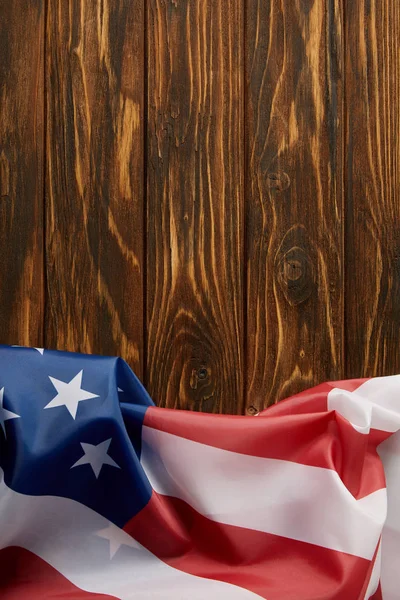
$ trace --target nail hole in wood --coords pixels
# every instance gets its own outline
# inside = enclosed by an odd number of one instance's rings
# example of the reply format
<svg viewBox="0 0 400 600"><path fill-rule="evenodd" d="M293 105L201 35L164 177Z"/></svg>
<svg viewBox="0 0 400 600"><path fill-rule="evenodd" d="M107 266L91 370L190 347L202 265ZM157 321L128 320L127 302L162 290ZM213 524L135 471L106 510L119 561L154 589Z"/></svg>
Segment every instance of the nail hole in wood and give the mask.
<svg viewBox="0 0 400 600"><path fill-rule="evenodd" d="M198 372L198 378L203 380L207 378L208 373L207 369L203 368L200 368Z"/></svg>

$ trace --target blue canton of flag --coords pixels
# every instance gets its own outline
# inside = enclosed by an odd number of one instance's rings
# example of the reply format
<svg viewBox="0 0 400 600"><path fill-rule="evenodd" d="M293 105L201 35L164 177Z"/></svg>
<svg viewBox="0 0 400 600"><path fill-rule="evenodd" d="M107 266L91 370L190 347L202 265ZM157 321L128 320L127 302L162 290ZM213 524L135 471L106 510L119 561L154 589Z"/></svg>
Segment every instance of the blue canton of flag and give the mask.
<svg viewBox="0 0 400 600"><path fill-rule="evenodd" d="M18 493L35 496L61 496L85 504L117 525L122 526L149 501L151 489L140 465L140 429L145 409L153 403L143 386L125 362L118 358L93 356L34 348L4 347L0 348L0 424L3 434L0 438L0 465L4 472L4 482ZM128 416L131 432L124 425L124 412Z"/></svg>

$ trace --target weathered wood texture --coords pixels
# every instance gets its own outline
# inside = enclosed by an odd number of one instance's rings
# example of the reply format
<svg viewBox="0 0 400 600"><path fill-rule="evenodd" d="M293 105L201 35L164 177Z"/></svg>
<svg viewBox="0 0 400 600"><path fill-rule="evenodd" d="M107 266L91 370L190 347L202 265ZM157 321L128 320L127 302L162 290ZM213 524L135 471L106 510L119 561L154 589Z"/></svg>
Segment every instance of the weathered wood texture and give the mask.
<svg viewBox="0 0 400 600"><path fill-rule="evenodd" d="M84 0L38 0L30 3L14 0L0 5L0 342L120 355L128 361L159 405L203 411L252 414L260 408L327 379L400 373L400 4L394 0Z"/></svg>
<svg viewBox="0 0 400 600"><path fill-rule="evenodd" d="M44 2L38 1L28 4L22 0L0 3L0 343L24 345L31 343L36 346L41 346L43 341L43 316L44 298L43 275L43 144L44 122L43 73L44 34Z"/></svg>
<svg viewBox="0 0 400 600"><path fill-rule="evenodd" d="M140 377L143 367L143 180L144 18L142 0L129 0L93 2L48 0L46 74L47 130L46 201L47 283L46 346L97 353L123 355Z"/></svg>
<svg viewBox="0 0 400 600"><path fill-rule="evenodd" d="M347 346L346 376L370 376L400 373L400 3L393 0L362 0L355 2L348 0L346 4L346 38L347 54L346 77L347 102L346 171L346 331Z"/></svg>
<svg viewBox="0 0 400 600"><path fill-rule="evenodd" d="M342 377L343 373L343 190L343 157L342 14L339 2L332 0L303 1L247 0L246 63L246 146L247 168L246 176L247 254L247 344L246 403L251 411L276 401L326 379Z"/></svg>
<svg viewBox="0 0 400 600"><path fill-rule="evenodd" d="M217 412L222 411L236 413L242 410L244 369L243 364L244 323L243 318L243 209L243 62L242 58L243 4L234 0L209 0L167 1L147 0L148 89L147 236L147 275L148 389L153 398L162 406Z"/></svg>

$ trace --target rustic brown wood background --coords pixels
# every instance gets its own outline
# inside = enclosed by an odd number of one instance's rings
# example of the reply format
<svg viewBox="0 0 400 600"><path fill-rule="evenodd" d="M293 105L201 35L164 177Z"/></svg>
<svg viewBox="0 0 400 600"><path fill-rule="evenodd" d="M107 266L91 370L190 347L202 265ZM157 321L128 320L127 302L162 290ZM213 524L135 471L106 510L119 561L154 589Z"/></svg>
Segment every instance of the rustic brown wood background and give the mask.
<svg viewBox="0 0 400 600"><path fill-rule="evenodd" d="M0 1L0 342L114 355L125 357L159 405L212 412L248 413L325 380L400 373L400 3L396 0L36 0Z"/></svg>

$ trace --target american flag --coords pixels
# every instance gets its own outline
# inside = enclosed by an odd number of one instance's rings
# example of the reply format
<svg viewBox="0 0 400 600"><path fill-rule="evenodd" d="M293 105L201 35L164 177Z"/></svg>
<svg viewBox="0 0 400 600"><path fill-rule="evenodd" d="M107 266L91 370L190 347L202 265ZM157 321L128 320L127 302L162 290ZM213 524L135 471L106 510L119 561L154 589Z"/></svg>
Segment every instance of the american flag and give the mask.
<svg viewBox="0 0 400 600"><path fill-rule="evenodd" d="M122 359L29 348L0 346L0 599L5 600L84 600L89 599L242 600L355 600L400 599L400 437L400 376L326 383L279 403L255 417L216 415L157 408L129 366Z"/></svg>

